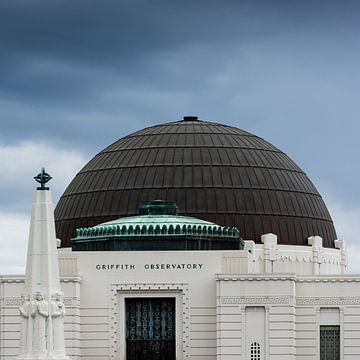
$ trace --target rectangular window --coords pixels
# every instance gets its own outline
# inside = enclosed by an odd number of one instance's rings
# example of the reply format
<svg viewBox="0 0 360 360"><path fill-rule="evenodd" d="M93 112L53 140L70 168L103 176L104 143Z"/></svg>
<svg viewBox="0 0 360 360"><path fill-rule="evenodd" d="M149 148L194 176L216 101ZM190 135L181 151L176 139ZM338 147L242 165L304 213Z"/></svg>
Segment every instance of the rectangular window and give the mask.
<svg viewBox="0 0 360 360"><path fill-rule="evenodd" d="M320 325L320 360L340 360L340 326L336 325Z"/></svg>
<svg viewBox="0 0 360 360"><path fill-rule="evenodd" d="M265 307L259 306L251 307L253 306L248 306L245 310L246 340L246 352L248 355L244 358L247 360L262 360L266 358L265 349L265 336L266 332L265 327L266 316L265 311Z"/></svg>
<svg viewBox="0 0 360 360"><path fill-rule="evenodd" d="M250 360L261 360L260 345L259 343L255 342L254 341L251 345L250 352Z"/></svg>

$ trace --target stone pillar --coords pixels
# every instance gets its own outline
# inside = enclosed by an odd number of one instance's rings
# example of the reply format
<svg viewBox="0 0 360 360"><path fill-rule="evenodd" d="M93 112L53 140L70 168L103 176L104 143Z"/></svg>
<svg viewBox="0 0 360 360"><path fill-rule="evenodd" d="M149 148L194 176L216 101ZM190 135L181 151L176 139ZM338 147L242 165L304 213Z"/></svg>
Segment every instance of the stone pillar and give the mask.
<svg viewBox="0 0 360 360"><path fill-rule="evenodd" d="M319 236L310 236L312 237L308 237L308 244L313 246L312 247L312 260L311 260L313 264L313 275L320 275L321 273L321 265L324 261L323 248L323 239Z"/></svg>
<svg viewBox="0 0 360 360"><path fill-rule="evenodd" d="M62 301L60 287L59 268L52 199L49 189L43 185L51 178L42 168L42 173L35 179L42 184L35 192L32 208L28 246L25 283L25 293L19 310L21 317L20 352L18 360L69 360L65 353L63 318L65 311Z"/></svg>
<svg viewBox="0 0 360 360"><path fill-rule="evenodd" d="M334 241L335 248L339 249L340 250L341 258L340 262L341 268L341 274L345 274L346 273L347 265L347 249L345 240L339 240L339 239Z"/></svg>
<svg viewBox="0 0 360 360"><path fill-rule="evenodd" d="M244 246L243 250L247 252L248 254L248 263L247 268L248 266L247 272L251 273L255 271L255 260L256 262L255 253L255 242L251 240L244 240Z"/></svg>
<svg viewBox="0 0 360 360"><path fill-rule="evenodd" d="M273 271L273 264L275 260L277 260L278 256L277 235L273 234L274 233L269 233L261 236L261 241L264 245L263 244L264 258L264 272L267 273L272 273Z"/></svg>

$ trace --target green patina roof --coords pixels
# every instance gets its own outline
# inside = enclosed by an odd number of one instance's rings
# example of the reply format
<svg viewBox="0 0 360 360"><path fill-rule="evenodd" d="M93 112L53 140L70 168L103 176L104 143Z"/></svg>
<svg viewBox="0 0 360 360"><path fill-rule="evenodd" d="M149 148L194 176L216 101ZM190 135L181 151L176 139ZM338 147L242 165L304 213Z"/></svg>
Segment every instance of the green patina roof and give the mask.
<svg viewBox="0 0 360 360"><path fill-rule="evenodd" d="M140 215L137 216L125 217L110 221L91 227L77 229L77 237L73 241L73 250L78 251L137 251L178 250L236 250L242 248L243 244L238 229L234 227L228 227L220 226L214 223L192 217L177 215L177 206L172 202L156 200L144 202L140 205L139 210Z"/></svg>
<svg viewBox="0 0 360 360"><path fill-rule="evenodd" d="M220 226L211 222L191 217L177 215L161 214L150 214L121 218L100 224L93 227L77 229L77 240L88 238L116 237L143 236L179 236L183 235L215 237L230 237L239 238L239 230L234 227L226 227Z"/></svg>

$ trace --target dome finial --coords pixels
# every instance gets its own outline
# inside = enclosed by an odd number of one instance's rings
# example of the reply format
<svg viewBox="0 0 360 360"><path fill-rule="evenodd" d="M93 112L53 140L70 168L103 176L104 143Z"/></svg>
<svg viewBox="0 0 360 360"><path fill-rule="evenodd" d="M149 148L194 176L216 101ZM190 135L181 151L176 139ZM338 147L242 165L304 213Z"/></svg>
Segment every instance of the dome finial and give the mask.
<svg viewBox="0 0 360 360"><path fill-rule="evenodd" d="M192 116L185 116L183 117L183 121L198 121L198 117L196 116L190 115Z"/></svg>
<svg viewBox="0 0 360 360"><path fill-rule="evenodd" d="M45 187L45 184L51 180L52 178L47 172L46 174L44 167L42 167L41 170L41 172L36 176L34 178L36 182L40 183L41 186L36 188L38 189L36 190L49 190L49 187Z"/></svg>

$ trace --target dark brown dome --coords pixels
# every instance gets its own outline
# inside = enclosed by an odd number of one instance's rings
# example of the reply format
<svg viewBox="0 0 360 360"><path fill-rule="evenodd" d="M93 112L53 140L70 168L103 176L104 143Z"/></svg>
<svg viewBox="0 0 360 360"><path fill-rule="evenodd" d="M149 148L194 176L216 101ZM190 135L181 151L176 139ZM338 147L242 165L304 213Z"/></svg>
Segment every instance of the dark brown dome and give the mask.
<svg viewBox="0 0 360 360"><path fill-rule="evenodd" d="M278 235L278 240L280 244L306 245L308 236L318 235L324 238L324 246L332 247L336 234L331 217L321 197L312 183L302 170L285 154L263 139L247 132L231 126L201 121L194 117L187 117L182 121L153 126L131 134L117 141L99 153L79 172L63 194L55 210L57 236L63 240L63 246L70 246L70 238L75 236L75 228L88 227L123 216L136 215L139 202L158 199L173 201L178 205L179 213L200 218L225 226L237 226L243 239L253 239L258 243L262 234L272 232Z"/></svg>

